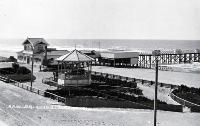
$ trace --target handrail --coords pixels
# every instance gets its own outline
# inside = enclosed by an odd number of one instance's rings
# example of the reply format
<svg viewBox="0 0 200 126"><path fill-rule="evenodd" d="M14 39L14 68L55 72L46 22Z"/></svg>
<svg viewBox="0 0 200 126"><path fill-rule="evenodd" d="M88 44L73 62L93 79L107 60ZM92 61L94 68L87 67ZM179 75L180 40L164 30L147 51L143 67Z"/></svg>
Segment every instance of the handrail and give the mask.
<svg viewBox="0 0 200 126"><path fill-rule="evenodd" d="M200 105L193 103L184 99L177 96L172 92L176 90L174 90L170 92L170 97L175 101L181 104L182 103L184 104L181 105L186 106L185 102L186 103L188 103L194 106L196 106L200 107ZM173 98L176 97L179 101L178 101L175 99ZM181 102L179 102L180 100ZM188 107L189 107L189 106L188 105Z"/></svg>
<svg viewBox="0 0 200 126"><path fill-rule="evenodd" d="M12 79L7 78L2 76L0 76L0 80L2 77L2 79L7 80L10 82L14 82L14 87L15 86L19 87L28 91L35 93L39 95L44 96L45 93L50 94L52 96L56 97L56 98L59 102L59 97L61 100L62 98L64 102L66 102L66 98L60 96L49 92L47 91L42 90L34 87L35 88L30 88L32 87L26 84L23 84L19 82ZM43 94L40 94L40 92L43 92ZM16 82L17 84L16 86L15 84ZM33 91L36 90L36 92ZM21 84L21 87L20 86Z"/></svg>

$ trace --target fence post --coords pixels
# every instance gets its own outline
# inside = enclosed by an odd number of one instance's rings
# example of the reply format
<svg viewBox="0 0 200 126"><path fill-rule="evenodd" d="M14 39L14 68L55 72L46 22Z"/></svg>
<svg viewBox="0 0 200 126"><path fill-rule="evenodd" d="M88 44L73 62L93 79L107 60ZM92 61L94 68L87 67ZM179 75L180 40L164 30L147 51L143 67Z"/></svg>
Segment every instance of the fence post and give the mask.
<svg viewBox="0 0 200 126"><path fill-rule="evenodd" d="M137 79L133 78L133 81L136 82L136 80Z"/></svg>
<svg viewBox="0 0 200 126"><path fill-rule="evenodd" d="M160 83L160 87L164 86L163 85L163 83Z"/></svg>

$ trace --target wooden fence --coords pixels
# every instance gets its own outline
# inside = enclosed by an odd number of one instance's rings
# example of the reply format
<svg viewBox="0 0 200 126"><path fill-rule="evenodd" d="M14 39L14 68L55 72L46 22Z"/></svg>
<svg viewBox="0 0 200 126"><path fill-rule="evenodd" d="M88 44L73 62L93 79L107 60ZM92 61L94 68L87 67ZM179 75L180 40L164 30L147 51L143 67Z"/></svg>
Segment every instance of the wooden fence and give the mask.
<svg viewBox="0 0 200 126"><path fill-rule="evenodd" d="M122 85L123 87L128 86L129 88L128 83L129 82L135 82L135 86L133 87L137 86L137 83L145 84L149 86L155 85L155 81L151 81L143 79L139 79L135 78L126 77L118 75L111 74L98 72L92 71L92 75L96 76L95 77L94 79L99 82L104 82L109 81L106 79L113 80L109 83L112 85ZM158 86L172 89L177 89L178 87L178 85L169 84L165 83L158 82Z"/></svg>
<svg viewBox="0 0 200 126"><path fill-rule="evenodd" d="M66 104L66 105L86 107L111 107L128 108L146 109L152 109L152 107L138 103L133 102L129 101L127 101L123 99L119 102L120 101L113 101L103 100L103 99L99 101L100 100L95 99L81 98L65 98L55 94L35 88L32 87L26 84L21 83L17 81L0 76L0 80L6 82L7 82L13 85L21 88L36 94L43 96L48 97L52 99L59 101L57 102L62 102ZM165 104L157 106L160 107L157 109L168 111L182 112L182 107L179 105L170 105Z"/></svg>
<svg viewBox="0 0 200 126"><path fill-rule="evenodd" d="M11 79L1 76L0 75L0 80L11 84L13 85L21 88L31 92L42 96L46 96L51 97L49 98L59 101L57 102L61 102L66 103L66 98L62 97L52 93L45 91L35 88L32 87L25 83L21 83L17 81Z"/></svg>
<svg viewBox="0 0 200 126"><path fill-rule="evenodd" d="M190 102L177 96L172 92L176 91L174 90L170 93L170 97L175 101L182 105L190 108L194 106L199 107L200 110L200 105Z"/></svg>

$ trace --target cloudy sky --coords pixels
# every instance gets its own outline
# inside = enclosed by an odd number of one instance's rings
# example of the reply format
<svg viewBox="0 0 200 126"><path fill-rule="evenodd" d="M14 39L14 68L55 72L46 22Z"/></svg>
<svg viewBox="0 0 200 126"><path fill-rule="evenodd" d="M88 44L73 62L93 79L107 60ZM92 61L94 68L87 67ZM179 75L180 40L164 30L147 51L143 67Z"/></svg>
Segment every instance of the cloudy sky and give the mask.
<svg viewBox="0 0 200 126"><path fill-rule="evenodd" d="M104 39L200 39L200 0L0 0L0 38L24 38L28 36L31 37L58 38L69 38L90 39L88 38L97 39L99 38Z"/></svg>

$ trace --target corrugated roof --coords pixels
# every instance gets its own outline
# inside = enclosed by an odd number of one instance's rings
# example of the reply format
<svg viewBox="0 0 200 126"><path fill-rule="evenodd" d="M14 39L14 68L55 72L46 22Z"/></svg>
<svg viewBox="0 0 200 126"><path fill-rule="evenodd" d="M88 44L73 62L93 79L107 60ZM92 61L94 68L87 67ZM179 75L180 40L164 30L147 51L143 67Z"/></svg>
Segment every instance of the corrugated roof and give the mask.
<svg viewBox="0 0 200 126"><path fill-rule="evenodd" d="M29 42L35 46L36 44L41 43L41 42L46 44L49 45L44 38L28 38L22 43L24 44L28 41Z"/></svg>
<svg viewBox="0 0 200 126"><path fill-rule="evenodd" d="M87 62L95 60L89 56L86 55L79 51L75 49L74 51L73 49L73 51L62 56L56 59L57 61L70 62Z"/></svg>

